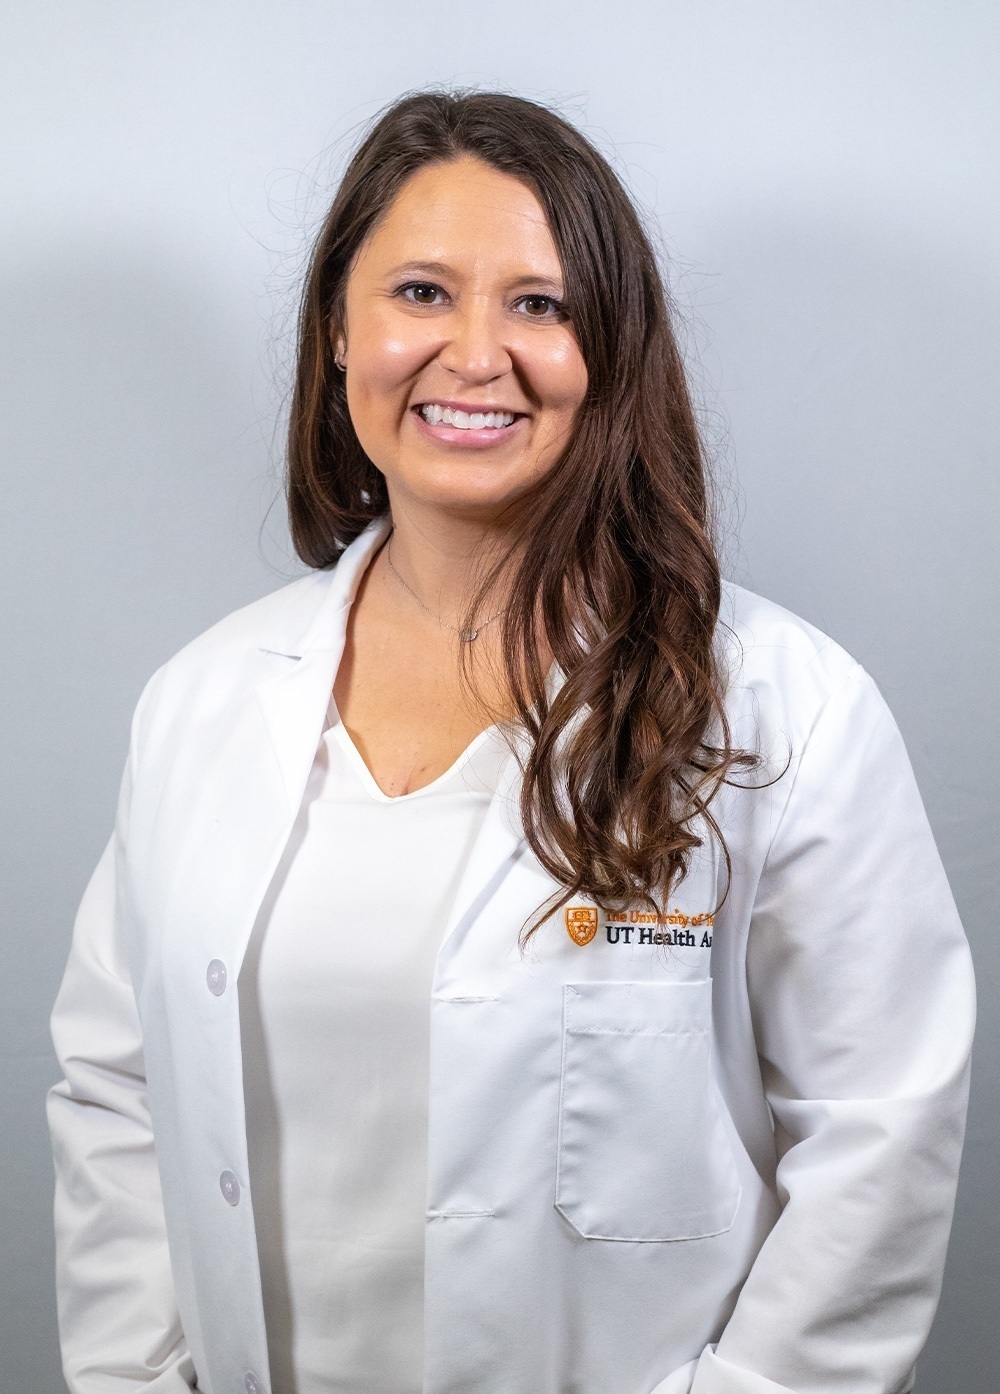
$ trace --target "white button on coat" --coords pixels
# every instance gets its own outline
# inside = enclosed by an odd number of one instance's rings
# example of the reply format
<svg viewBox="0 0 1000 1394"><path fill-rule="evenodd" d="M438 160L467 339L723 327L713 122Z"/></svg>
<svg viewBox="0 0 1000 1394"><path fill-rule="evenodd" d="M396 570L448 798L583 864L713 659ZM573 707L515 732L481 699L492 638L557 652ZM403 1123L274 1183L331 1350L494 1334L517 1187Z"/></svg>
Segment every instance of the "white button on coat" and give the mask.
<svg viewBox="0 0 1000 1394"><path fill-rule="evenodd" d="M970 958L899 733L873 681L838 645L796 617L736 587L726 587L718 640L734 739L761 750L766 769L723 790L713 806L732 858L733 880L708 833L661 926L642 921L643 906L572 940L559 917L542 928L523 957L515 946L522 923L556 888L527 847L518 817L519 768L511 758L477 840L439 949L431 998L424 1394L796 1394L902 1394L938 1302L964 1123L974 1003ZM123 1368L146 1370L160 1394L228 1394L236 1371L269 1369L254 1227L246 1206L234 1225L210 1184L220 1154L247 1176L239 1022L188 991L211 943L234 975L293 825L323 726L355 586L386 529L378 523L353 542L333 571L313 573L218 624L155 674L137 707L115 834L84 896L52 1027L65 1078L49 1096L57 1179L58 1289L65 1366L72 1394L103 1394Z"/></svg>
<svg viewBox="0 0 1000 1394"><path fill-rule="evenodd" d="M215 996L223 995L227 986L228 976L225 964L220 959L214 959L209 963L206 975L207 984L210 992Z"/></svg>
<svg viewBox="0 0 1000 1394"><path fill-rule="evenodd" d="M220 1177L220 1188L223 1196L229 1205L233 1207L238 1206L241 1195L241 1189L239 1181L232 1171L224 1170Z"/></svg>

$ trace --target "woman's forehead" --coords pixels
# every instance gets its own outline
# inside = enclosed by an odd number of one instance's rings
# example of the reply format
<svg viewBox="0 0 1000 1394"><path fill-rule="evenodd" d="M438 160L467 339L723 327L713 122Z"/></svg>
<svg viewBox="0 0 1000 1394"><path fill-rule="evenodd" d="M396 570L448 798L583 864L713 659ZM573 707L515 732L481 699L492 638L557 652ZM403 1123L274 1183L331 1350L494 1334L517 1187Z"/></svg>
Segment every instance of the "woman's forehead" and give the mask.
<svg viewBox="0 0 1000 1394"><path fill-rule="evenodd" d="M474 158L465 157L449 162L424 166L407 180L367 239L358 262L367 261L371 270L407 265L414 269L468 271L474 266L504 268L505 273L561 277L560 260L543 207L529 185Z"/></svg>

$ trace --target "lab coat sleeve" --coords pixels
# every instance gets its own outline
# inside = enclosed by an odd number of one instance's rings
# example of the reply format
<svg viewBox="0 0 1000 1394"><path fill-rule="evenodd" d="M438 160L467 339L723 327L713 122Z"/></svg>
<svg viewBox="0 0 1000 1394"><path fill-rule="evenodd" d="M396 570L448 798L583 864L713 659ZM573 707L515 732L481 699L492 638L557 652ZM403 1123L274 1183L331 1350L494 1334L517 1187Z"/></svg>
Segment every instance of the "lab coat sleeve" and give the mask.
<svg viewBox="0 0 1000 1394"><path fill-rule="evenodd" d="M749 932L747 970L755 1037L778 1148L777 1184L783 1211L760 1251L717 1347L703 1353L691 1394L898 1394L911 1388L915 1362L927 1336L939 1296L964 1129L975 993L969 952L899 732L874 682L856 665L828 698L786 776L792 783L763 867Z"/></svg>
<svg viewBox="0 0 1000 1394"><path fill-rule="evenodd" d="M186 1394L197 1385L175 1303L160 1186L146 1088L142 1036L123 938L115 875L126 832L134 755L123 779L116 829L79 904L68 963L52 1016L52 1035L64 1077L48 1094L48 1115L56 1173L55 1212L58 1310L64 1372L71 1394L123 1394L140 1389L158 1394Z"/></svg>

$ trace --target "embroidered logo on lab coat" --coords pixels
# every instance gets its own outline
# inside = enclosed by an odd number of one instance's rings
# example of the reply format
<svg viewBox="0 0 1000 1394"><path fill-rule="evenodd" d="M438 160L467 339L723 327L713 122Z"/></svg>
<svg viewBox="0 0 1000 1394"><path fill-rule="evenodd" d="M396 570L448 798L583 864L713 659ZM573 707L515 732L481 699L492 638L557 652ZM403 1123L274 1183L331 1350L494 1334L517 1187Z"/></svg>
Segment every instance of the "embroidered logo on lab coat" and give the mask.
<svg viewBox="0 0 1000 1394"><path fill-rule="evenodd" d="M676 908L672 913L653 913L640 906L610 912L597 907L576 904L564 907L565 926L569 937L581 948L594 940L602 926L608 945L658 945L687 948L711 948L713 939L714 915L708 912L689 915Z"/></svg>
<svg viewBox="0 0 1000 1394"><path fill-rule="evenodd" d="M579 946L584 946L590 943L596 936L599 925L598 911L596 907L590 906L566 906L564 910L565 923L567 932L571 939Z"/></svg>

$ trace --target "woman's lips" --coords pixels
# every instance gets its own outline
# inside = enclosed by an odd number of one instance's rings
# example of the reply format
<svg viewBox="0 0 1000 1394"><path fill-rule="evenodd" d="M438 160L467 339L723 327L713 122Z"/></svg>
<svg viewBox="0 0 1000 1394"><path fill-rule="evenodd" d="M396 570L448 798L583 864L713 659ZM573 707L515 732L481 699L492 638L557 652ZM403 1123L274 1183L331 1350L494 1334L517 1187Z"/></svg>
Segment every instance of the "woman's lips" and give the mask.
<svg viewBox="0 0 1000 1394"><path fill-rule="evenodd" d="M525 415L517 416L510 425L487 427L480 429L457 427L443 422L432 425L425 420L418 406L410 411L418 430L427 437L443 444L476 449L487 449L508 443L528 419Z"/></svg>

